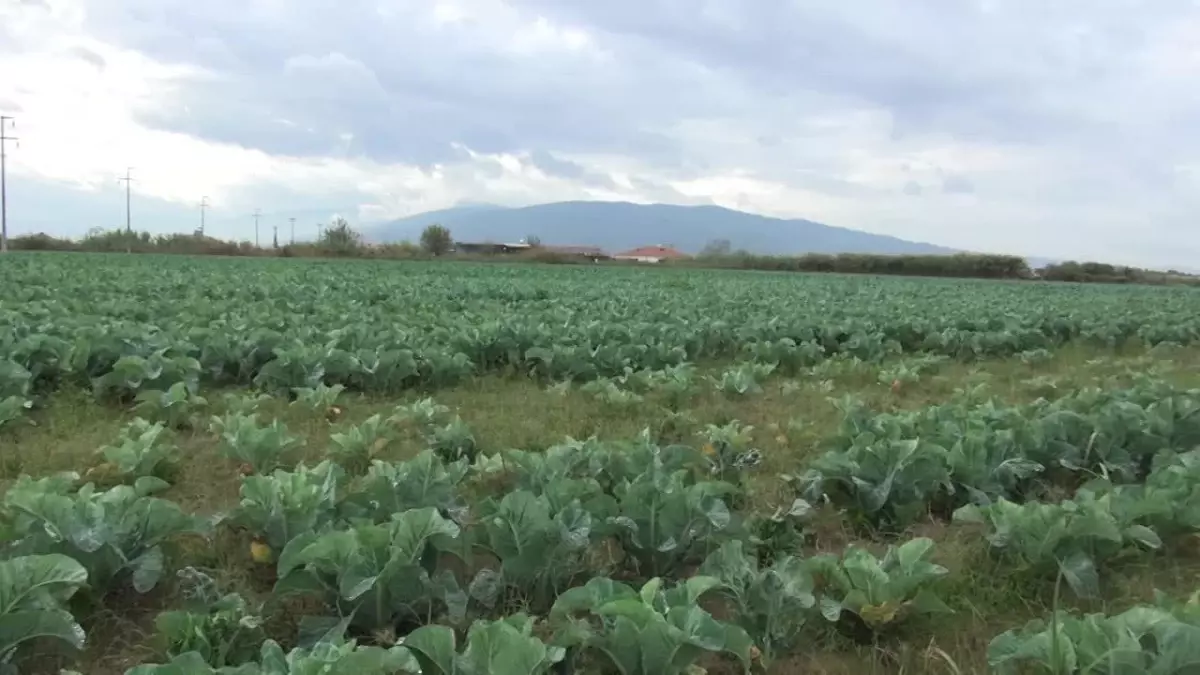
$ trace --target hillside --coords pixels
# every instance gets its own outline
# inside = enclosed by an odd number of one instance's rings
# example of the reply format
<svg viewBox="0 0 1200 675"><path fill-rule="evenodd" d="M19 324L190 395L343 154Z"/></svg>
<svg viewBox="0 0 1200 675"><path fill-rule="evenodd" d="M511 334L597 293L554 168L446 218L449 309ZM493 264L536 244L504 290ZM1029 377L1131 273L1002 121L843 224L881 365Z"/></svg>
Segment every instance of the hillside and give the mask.
<svg viewBox="0 0 1200 675"><path fill-rule="evenodd" d="M801 219L777 219L714 206L643 205L619 202L562 202L515 208L484 205L472 205L419 214L367 228L365 236L371 242L417 241L423 227L436 222L448 227L457 241L515 241L527 236L537 236L547 245L596 245L613 252L650 244L665 244L693 254L715 239L728 239L734 248L765 254L836 253L919 254L955 252L948 248L832 226Z"/></svg>

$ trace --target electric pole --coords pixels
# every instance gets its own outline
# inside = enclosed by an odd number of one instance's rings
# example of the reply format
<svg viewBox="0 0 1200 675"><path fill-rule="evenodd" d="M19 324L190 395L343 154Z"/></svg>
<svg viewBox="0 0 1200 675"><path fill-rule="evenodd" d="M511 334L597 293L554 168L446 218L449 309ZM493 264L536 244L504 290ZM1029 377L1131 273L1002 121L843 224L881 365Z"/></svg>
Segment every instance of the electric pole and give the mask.
<svg viewBox="0 0 1200 675"><path fill-rule="evenodd" d="M255 213L253 214L255 226L255 247L258 248L259 246L259 219L261 215L260 209L256 209Z"/></svg>
<svg viewBox="0 0 1200 675"><path fill-rule="evenodd" d="M317 229L317 243L319 244L322 236L323 224L319 223L316 225Z"/></svg>
<svg viewBox="0 0 1200 675"><path fill-rule="evenodd" d="M278 224L273 225L273 248L277 250L279 246L278 243Z"/></svg>
<svg viewBox="0 0 1200 675"><path fill-rule="evenodd" d="M295 222L296 218L291 216L290 221L291 231L290 240L290 244L293 245L295 244Z"/></svg>
<svg viewBox="0 0 1200 675"><path fill-rule="evenodd" d="M6 135L7 126L15 126L15 120L10 116L0 115L0 253L8 252L7 208L6 185L6 143L10 140L16 141L16 137Z"/></svg>
<svg viewBox="0 0 1200 675"><path fill-rule="evenodd" d="M131 217L130 203L131 201L131 185L132 179L131 174L132 168L128 166L126 174L123 178L117 180L125 182L126 188L126 224L127 246L127 253L131 252L132 242Z"/></svg>
<svg viewBox="0 0 1200 675"><path fill-rule="evenodd" d="M200 202L200 226L199 233L202 238L205 233L205 211L208 204L208 196L203 196Z"/></svg>

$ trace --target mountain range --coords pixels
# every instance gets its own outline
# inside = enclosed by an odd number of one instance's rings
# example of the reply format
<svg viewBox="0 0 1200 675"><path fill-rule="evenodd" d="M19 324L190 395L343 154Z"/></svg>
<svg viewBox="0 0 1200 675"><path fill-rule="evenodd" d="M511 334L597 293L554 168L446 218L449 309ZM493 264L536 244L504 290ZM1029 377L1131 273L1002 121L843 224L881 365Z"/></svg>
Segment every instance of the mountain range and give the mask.
<svg viewBox="0 0 1200 675"><path fill-rule="evenodd" d="M761 254L789 255L807 253L953 254L954 249L817 223L809 220L772 218L715 206L688 206L616 202L572 201L511 208L487 204L466 204L447 209L422 213L366 228L363 236L372 243L418 241L423 228L436 222L448 228L456 241L506 243L536 236L544 245L596 246L613 253L647 245L665 245L693 255L714 240L727 240L733 248Z"/></svg>

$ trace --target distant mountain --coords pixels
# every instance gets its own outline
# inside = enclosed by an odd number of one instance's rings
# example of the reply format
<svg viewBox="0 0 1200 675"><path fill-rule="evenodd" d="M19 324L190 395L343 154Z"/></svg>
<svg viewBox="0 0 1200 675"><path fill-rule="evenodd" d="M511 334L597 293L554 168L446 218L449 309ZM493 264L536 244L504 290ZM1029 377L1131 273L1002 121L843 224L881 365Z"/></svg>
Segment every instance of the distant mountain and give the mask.
<svg viewBox="0 0 1200 675"><path fill-rule="evenodd" d="M436 222L449 228L455 241L515 242L526 236L536 236L546 245L595 245L612 253L654 243L670 246L689 253L699 252L709 241L727 239L733 248L764 254L832 253L925 254L947 254L957 252L949 248L821 224L809 220L772 218L714 206L643 205L620 202L561 202L517 208L472 204L423 213L371 227L363 233L369 242L417 241L423 228Z"/></svg>

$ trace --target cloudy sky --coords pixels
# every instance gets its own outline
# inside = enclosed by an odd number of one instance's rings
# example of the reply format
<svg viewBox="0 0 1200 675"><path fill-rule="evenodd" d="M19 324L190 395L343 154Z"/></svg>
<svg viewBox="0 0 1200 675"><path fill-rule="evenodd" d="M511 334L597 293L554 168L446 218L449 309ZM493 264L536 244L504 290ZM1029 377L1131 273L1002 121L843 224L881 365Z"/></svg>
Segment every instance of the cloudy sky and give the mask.
<svg viewBox="0 0 1200 675"><path fill-rule="evenodd" d="M1200 6L1195 0L492 0L0 0L0 111L16 116L20 148L10 147L10 210L12 231L72 234L124 224L124 191L117 179L132 165L135 226L156 231L192 230L202 195L211 202L208 227L219 236L253 238L252 211L262 209L264 230L297 217L301 237L335 212L362 223L473 201L516 205L572 199L713 203L768 215L796 217L969 249L1159 265L1200 266Z"/></svg>

